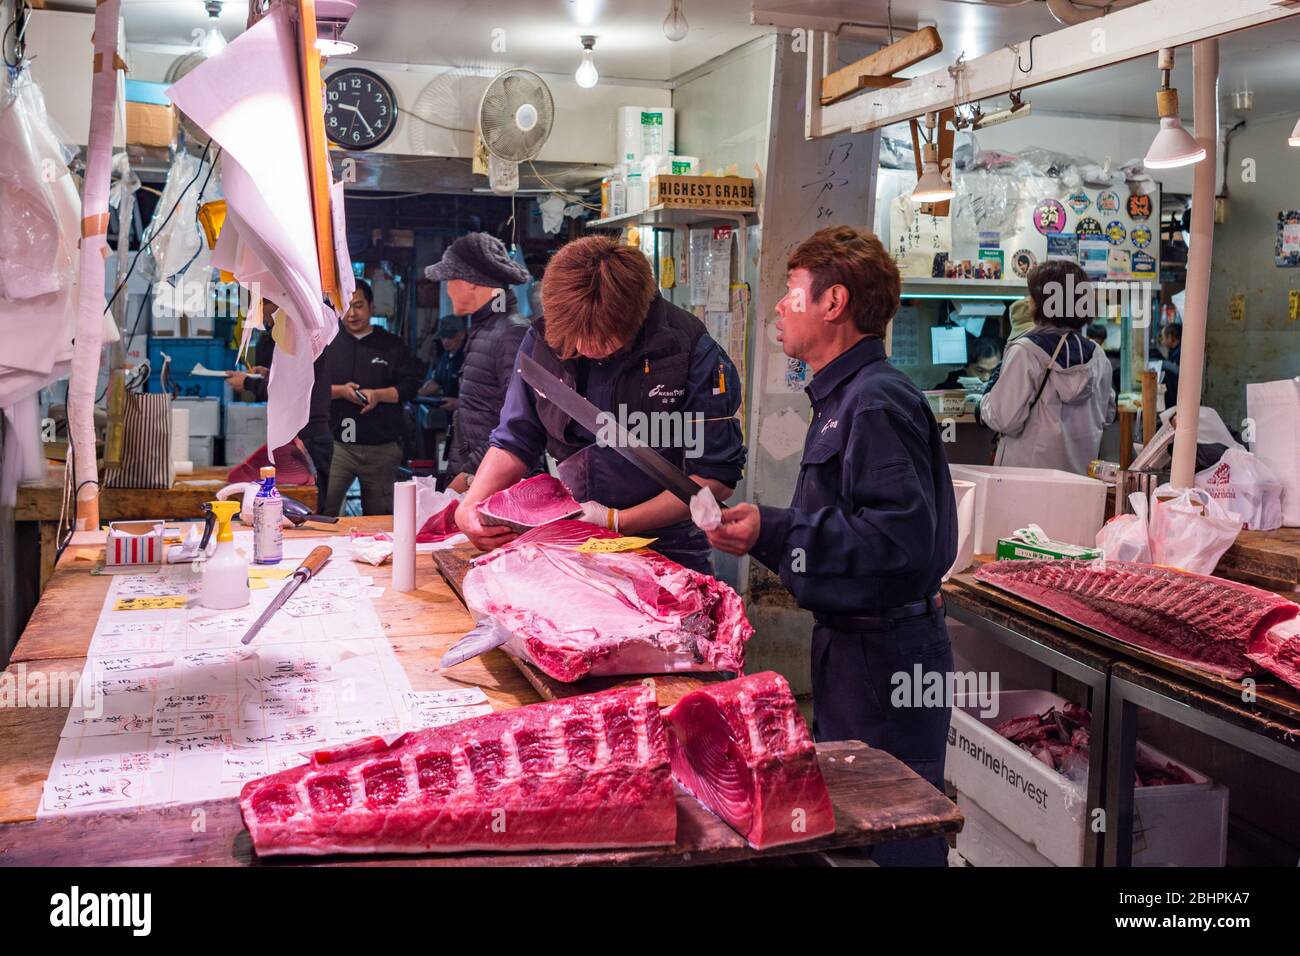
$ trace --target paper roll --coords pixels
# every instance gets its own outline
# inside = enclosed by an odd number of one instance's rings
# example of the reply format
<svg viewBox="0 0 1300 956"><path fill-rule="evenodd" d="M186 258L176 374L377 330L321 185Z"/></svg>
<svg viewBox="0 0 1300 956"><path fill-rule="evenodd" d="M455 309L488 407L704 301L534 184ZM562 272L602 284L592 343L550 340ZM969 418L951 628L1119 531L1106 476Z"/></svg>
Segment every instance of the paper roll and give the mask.
<svg viewBox="0 0 1300 956"><path fill-rule="evenodd" d="M416 526L416 483L412 481L394 483L394 501L393 534L394 539L392 585L395 591L402 592L415 590Z"/></svg>
<svg viewBox="0 0 1300 956"><path fill-rule="evenodd" d="M171 436L170 441L171 457L174 462L181 462L189 460L190 409L173 407L171 411Z"/></svg>

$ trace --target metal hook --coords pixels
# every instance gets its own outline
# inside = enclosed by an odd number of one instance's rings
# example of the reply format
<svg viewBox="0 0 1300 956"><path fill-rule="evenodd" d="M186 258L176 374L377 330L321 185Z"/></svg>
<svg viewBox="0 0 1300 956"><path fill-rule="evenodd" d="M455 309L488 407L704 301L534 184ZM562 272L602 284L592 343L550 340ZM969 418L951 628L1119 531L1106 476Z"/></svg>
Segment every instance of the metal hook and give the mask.
<svg viewBox="0 0 1300 956"><path fill-rule="evenodd" d="M1034 57L1033 45L1034 41L1042 36L1042 34L1034 34L1029 41L1029 67L1025 68L1022 64L1018 45L1015 49L1017 60L1017 67L1022 73L1027 74L1031 73L1033 69Z"/></svg>

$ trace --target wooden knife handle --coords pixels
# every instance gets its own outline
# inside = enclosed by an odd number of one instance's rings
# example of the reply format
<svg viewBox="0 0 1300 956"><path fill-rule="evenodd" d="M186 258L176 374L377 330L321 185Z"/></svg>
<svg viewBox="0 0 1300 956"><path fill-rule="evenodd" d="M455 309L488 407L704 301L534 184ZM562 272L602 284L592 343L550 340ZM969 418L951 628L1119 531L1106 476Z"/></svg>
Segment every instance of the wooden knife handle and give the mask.
<svg viewBox="0 0 1300 956"><path fill-rule="evenodd" d="M313 578L332 556L332 549L327 546L318 546L312 550L299 566L298 570L307 570L307 579Z"/></svg>

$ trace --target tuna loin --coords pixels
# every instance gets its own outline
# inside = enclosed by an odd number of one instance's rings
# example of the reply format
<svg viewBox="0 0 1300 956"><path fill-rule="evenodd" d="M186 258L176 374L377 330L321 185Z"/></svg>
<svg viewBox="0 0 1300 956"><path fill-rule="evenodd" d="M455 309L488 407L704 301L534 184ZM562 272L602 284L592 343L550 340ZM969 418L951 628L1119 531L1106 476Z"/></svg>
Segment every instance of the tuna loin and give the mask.
<svg viewBox="0 0 1300 956"><path fill-rule="evenodd" d="M543 474L526 479L492 495L478 505L477 510L482 522L489 525L505 525L517 531L525 531L558 519L571 518L581 513L581 507L561 482L550 475Z"/></svg>
<svg viewBox="0 0 1300 956"><path fill-rule="evenodd" d="M402 853L619 847L670 844L676 840L676 813L665 729L651 687L638 685L468 719L452 725L407 733L388 744L376 736L313 754L310 763L247 783L240 794L240 808L258 854Z"/></svg>
<svg viewBox="0 0 1300 956"><path fill-rule="evenodd" d="M672 770L676 782L759 849L809 840L835 831L834 814L813 743L786 680L773 672L766 672L708 686L685 695L667 714Z"/></svg>
<svg viewBox="0 0 1300 956"><path fill-rule="evenodd" d="M1294 686L1300 687L1300 645L1295 626L1283 625L1300 614L1300 605L1265 590L1228 580L1159 566L1125 562L1055 561L1010 561L989 563L977 571L976 578L1038 604L1108 636L1233 679L1255 671L1257 664L1270 670Z"/></svg>
<svg viewBox="0 0 1300 956"><path fill-rule="evenodd" d="M731 588L711 576L688 569L652 551L584 553L576 549L587 540L608 535L587 522L557 521L520 536L508 545L476 560L462 584L465 601L480 623L475 632L495 629L507 650L560 681L573 682L588 676L665 673L687 671L742 670L746 643L752 633L741 599Z"/></svg>

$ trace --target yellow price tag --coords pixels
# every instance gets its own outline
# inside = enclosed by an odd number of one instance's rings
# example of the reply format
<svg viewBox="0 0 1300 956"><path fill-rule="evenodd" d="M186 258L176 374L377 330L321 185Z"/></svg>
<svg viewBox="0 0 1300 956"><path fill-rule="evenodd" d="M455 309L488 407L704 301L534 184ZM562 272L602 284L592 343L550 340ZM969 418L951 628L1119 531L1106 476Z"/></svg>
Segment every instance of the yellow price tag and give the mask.
<svg viewBox="0 0 1300 956"><path fill-rule="evenodd" d="M253 577L250 575L248 583L251 590L265 589L269 587L269 582L265 578L257 577Z"/></svg>
<svg viewBox="0 0 1300 956"><path fill-rule="evenodd" d="M612 553L636 550L646 547L658 539L654 538L633 537L601 538L592 537L577 548L578 553Z"/></svg>
<svg viewBox="0 0 1300 956"><path fill-rule="evenodd" d="M128 598L119 599L114 606L115 611L142 610L177 609L186 607L188 598L182 594L174 596L156 596Z"/></svg>
<svg viewBox="0 0 1300 956"><path fill-rule="evenodd" d="M248 576L250 580L263 579L283 579L292 575L294 570L293 568L286 567L268 566L250 566L248 570Z"/></svg>

